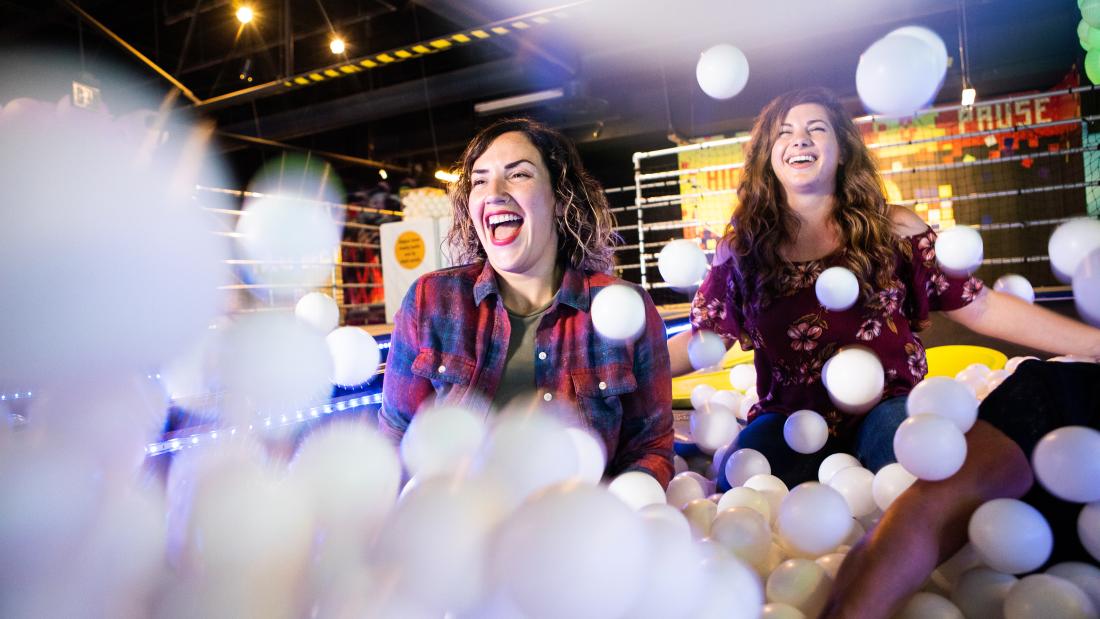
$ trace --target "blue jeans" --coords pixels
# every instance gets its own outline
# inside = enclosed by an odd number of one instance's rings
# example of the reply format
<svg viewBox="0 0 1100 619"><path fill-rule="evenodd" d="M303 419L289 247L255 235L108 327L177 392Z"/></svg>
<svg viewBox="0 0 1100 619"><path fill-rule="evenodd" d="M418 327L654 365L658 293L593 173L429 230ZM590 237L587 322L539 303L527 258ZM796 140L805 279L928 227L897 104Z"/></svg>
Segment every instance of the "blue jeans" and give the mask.
<svg viewBox="0 0 1100 619"><path fill-rule="evenodd" d="M893 438L898 427L907 418L906 407L907 396L899 396L880 402L863 417L853 440L847 441L831 436L821 450L812 454L802 454L793 450L787 445L783 435L783 427L787 417L780 413L764 413L755 418L739 435L735 445L728 450L726 459L737 449L752 448L766 456L772 468L772 474L778 477L790 488L806 481L816 481L818 470L822 461L831 454L841 452L851 453L869 470L876 472L885 465L896 462L893 447ZM725 477L725 459L718 469L717 487L719 491L725 492L731 487Z"/></svg>

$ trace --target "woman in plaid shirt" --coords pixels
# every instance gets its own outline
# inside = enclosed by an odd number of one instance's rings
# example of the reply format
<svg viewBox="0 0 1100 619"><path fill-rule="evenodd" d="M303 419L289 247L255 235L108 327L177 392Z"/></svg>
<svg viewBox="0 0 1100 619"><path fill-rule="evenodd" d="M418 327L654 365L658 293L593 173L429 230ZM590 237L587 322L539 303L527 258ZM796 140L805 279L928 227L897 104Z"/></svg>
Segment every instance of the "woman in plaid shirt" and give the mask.
<svg viewBox="0 0 1100 619"><path fill-rule="evenodd" d="M592 299L599 290L612 284L631 285L608 274L612 265L613 218L600 186L584 169L574 146L557 131L529 119L500 120L477 134L461 157L460 177L452 192L454 223L448 239L462 265L424 275L410 288L396 317L385 377L379 427L397 441L422 405L437 403L455 404L486 413L531 395L544 402L562 402L578 412L579 423L602 438L607 455L607 476L633 470L644 471L666 486L673 473L670 367L663 323L646 291L636 288L645 301L646 327L633 342L605 340L594 331L590 311Z"/></svg>

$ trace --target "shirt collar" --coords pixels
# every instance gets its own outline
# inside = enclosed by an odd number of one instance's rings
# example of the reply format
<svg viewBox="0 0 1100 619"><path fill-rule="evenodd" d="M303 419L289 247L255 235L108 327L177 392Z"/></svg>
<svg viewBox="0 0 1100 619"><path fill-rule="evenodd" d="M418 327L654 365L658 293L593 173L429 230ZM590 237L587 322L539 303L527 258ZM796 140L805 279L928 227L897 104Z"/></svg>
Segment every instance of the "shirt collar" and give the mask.
<svg viewBox="0 0 1100 619"><path fill-rule="evenodd" d="M583 271L566 265L561 286L555 298L555 302L567 305L581 311L588 311L590 306L590 289L589 282ZM491 294L500 295L495 272L486 260L483 267L474 284L473 291L475 305L480 305L485 298Z"/></svg>

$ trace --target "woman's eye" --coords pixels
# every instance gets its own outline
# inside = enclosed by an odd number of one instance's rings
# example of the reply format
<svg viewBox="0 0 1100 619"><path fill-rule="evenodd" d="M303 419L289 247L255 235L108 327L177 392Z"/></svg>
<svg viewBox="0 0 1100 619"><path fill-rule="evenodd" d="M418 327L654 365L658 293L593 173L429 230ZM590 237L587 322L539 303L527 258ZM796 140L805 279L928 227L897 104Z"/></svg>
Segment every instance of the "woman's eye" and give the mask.
<svg viewBox="0 0 1100 619"><path fill-rule="evenodd" d="M485 181L486 180L478 178L480 179L475 179L471 182L472 186L476 186L481 185L485 183Z"/></svg>

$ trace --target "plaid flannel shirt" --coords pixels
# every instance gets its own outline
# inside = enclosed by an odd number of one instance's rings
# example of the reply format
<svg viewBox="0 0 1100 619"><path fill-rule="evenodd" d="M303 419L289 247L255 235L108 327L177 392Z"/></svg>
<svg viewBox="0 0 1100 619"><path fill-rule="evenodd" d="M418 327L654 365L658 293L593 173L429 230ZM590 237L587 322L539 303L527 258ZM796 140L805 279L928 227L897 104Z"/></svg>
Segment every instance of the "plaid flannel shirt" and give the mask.
<svg viewBox="0 0 1100 619"><path fill-rule="evenodd" d="M579 413L580 422L602 439L608 455L606 474L612 476L631 470L646 471L666 486L673 474L673 437L670 366L663 322L646 291L638 289L645 303L646 328L632 343L606 340L595 332L589 311L592 298L602 287L626 282L605 274L589 273L567 267L558 293L538 327L535 338L537 395L545 401L566 403ZM511 328L498 288L496 274L486 261L425 274L410 288L395 319L383 388L383 404L379 414L379 428L394 441L399 441L416 411L425 403L451 404L486 413L503 375Z"/></svg>

